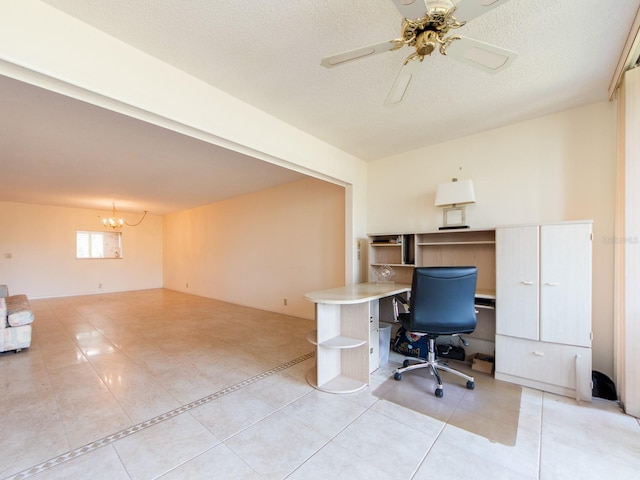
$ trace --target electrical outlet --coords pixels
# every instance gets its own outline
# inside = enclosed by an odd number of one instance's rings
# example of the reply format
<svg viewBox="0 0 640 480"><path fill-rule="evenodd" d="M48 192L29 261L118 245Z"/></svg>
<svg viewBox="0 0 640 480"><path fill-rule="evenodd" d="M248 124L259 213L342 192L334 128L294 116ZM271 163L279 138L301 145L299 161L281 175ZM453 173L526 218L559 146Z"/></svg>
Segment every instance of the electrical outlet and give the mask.
<svg viewBox="0 0 640 480"><path fill-rule="evenodd" d="M102 289L102 283L99 283L98 286L99 289Z"/></svg>
<svg viewBox="0 0 640 480"><path fill-rule="evenodd" d="M288 302L286 298L283 300L284 306L287 306L288 304Z"/></svg>

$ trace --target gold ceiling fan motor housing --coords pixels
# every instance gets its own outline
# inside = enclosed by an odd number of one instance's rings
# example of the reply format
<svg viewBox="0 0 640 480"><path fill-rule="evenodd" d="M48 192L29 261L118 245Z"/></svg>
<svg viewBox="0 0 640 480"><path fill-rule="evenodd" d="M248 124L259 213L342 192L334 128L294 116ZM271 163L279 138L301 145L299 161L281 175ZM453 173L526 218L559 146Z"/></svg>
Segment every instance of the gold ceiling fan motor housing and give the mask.
<svg viewBox="0 0 640 480"><path fill-rule="evenodd" d="M467 22L460 22L454 17L455 7L450 9L442 8L431 8L424 17L415 20L407 19L403 20L402 33L402 43L415 48L415 53L409 56L406 61L417 59L421 61L424 57L430 55L440 44L440 53L446 56L446 49L451 42L460 38L456 36L444 38L448 33L450 29L454 29L462 27Z"/></svg>

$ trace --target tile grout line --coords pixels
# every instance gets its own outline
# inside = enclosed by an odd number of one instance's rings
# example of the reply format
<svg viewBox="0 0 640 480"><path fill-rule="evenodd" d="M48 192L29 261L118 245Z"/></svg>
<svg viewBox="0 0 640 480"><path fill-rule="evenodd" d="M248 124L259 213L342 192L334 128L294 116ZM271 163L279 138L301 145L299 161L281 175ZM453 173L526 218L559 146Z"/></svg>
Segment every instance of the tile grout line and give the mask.
<svg viewBox="0 0 640 480"><path fill-rule="evenodd" d="M46 461L4 478L4 480L21 480L31 477L63 463L101 448L144 429L160 423L231 393L293 366L314 357L316 352L311 352L249 378L199 399L132 426L103 438L64 453Z"/></svg>

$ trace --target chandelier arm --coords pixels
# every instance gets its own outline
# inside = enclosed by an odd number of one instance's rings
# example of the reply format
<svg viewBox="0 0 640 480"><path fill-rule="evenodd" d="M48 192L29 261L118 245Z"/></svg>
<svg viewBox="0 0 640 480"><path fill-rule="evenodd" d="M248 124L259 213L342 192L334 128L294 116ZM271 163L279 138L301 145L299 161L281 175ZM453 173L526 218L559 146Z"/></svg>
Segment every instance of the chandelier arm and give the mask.
<svg viewBox="0 0 640 480"><path fill-rule="evenodd" d="M142 217L138 222L134 224L130 224L125 221L124 223L125 225L133 227L139 225L145 218L148 211L145 210Z"/></svg>

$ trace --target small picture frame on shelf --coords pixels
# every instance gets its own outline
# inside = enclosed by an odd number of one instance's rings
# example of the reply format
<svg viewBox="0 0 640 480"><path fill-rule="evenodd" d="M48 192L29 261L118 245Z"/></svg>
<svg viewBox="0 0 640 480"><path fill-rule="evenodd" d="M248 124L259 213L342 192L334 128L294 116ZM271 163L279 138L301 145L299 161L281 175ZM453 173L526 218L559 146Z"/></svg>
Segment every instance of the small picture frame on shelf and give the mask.
<svg viewBox="0 0 640 480"><path fill-rule="evenodd" d="M443 226L439 228L440 230L457 229L466 229L470 227L465 224L465 206L455 206L456 205L443 209Z"/></svg>

